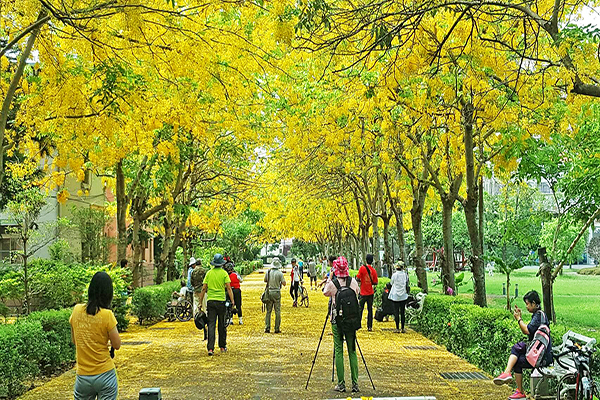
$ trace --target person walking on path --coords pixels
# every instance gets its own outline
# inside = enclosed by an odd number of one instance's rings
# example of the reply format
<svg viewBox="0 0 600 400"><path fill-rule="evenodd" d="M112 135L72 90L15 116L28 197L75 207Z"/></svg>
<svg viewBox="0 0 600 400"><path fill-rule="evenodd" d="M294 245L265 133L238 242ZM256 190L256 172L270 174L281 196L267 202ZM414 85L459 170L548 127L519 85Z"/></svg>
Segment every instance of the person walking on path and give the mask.
<svg viewBox="0 0 600 400"><path fill-rule="evenodd" d="M192 278L192 274L194 270L196 265L196 261L194 257L190 257L187 273L187 285L189 292L193 292Z"/></svg>
<svg viewBox="0 0 600 400"><path fill-rule="evenodd" d="M281 267L281 263L279 259L275 258L272 263L272 268L268 270L263 282L267 283L267 290L268 300L266 304L265 329L265 333L270 333L271 325L271 314L274 307L275 310L275 320L274 333L281 333L280 329L281 321L281 287L287 285L283 273L279 270Z"/></svg>
<svg viewBox="0 0 600 400"><path fill-rule="evenodd" d="M74 388L74 400L81 400L95 399L108 400L118 399L118 380L112 355L107 346L109 340L113 349L119 350L121 345L121 339L117 329L117 322L113 313L110 309L113 297L113 284L109 275L103 271L99 271L93 276L88 289L88 304L79 304L75 306L69 320L71 327L72 340L76 348L76 359L77 363L76 380Z"/></svg>
<svg viewBox="0 0 600 400"><path fill-rule="evenodd" d="M242 313L242 304L241 283L243 280L241 276L235 271L233 263L228 262L226 266L231 282L231 286L236 306L240 326L243 324ZM230 324L233 324L233 321L230 321Z"/></svg>
<svg viewBox="0 0 600 400"><path fill-rule="evenodd" d="M527 397L524 392L523 387L523 378L522 373L523 369L533 369L526 356L527 350L527 343L522 341L513 345L505 371L493 380L496 385L509 384L513 381L511 373L514 370L517 389L508 399L526 399ZM527 325L522 318L522 312L516 305L513 315L517 321L520 329L523 334L527 335L530 342L533 340L536 332L542 324L549 326L549 321L547 317L540 307L541 303L539 295L535 290L527 292L523 297L527 311L533 314L530 322ZM552 362L552 351L551 336L544 357L544 364L549 366Z"/></svg>
<svg viewBox="0 0 600 400"><path fill-rule="evenodd" d="M291 261L291 268L292 266L291 275L291 279L290 294L293 300L293 307L297 307L297 303L299 287L302 281L301 276L298 265L294 257Z"/></svg>
<svg viewBox="0 0 600 400"><path fill-rule="evenodd" d="M361 321L363 315L364 307L366 302L368 312L367 321L367 327L369 332L372 332L373 320L373 310L374 288L378 283L378 278L377 273L372 266L374 256L371 254L367 254L366 259L366 264L360 267L356 277L360 284L360 305Z"/></svg>
<svg viewBox="0 0 600 400"><path fill-rule="evenodd" d="M341 324L343 315L336 316L338 312L336 301L337 294L349 289L353 291L354 296L357 296L359 292L359 287L357 281L349 276L348 263L344 257L339 257L333 264L331 278L327 282L323 290L323 294L330 298L330 311L334 345L335 362L337 374L337 384L334 389L339 392L346 392L344 372L343 349L344 337L346 341L351 372L352 388L352 392L359 392L358 381L358 363L356 351L356 331L353 327L349 327ZM358 301L355 297L356 312L358 318L360 314L358 308Z"/></svg>
<svg viewBox="0 0 600 400"><path fill-rule="evenodd" d="M214 354L215 336L216 323L218 319L219 345L221 352L227 352L227 346L226 339L227 333L225 325L226 304L226 290L234 309L235 307L235 302L230 283L231 281L228 273L222 267L226 262L221 254L215 254L210 264L214 267L206 273L199 301L201 305L206 294L207 298L208 336L207 350L210 357Z"/></svg>
<svg viewBox="0 0 600 400"><path fill-rule="evenodd" d="M311 290L317 290L317 272L316 263L312 260L314 259L309 259L309 263L308 265L309 269L308 272L310 280ZM314 283L314 289L313 286L313 281Z"/></svg>
<svg viewBox="0 0 600 400"><path fill-rule="evenodd" d="M407 271L406 271L404 262L400 261L396 263L396 270L392 275L390 282L392 286L388 298L393 302L394 310L394 315L396 327L395 333L400 332L405 333L405 309L408 297L409 287L409 279ZM401 332L400 327L400 321L401 323Z"/></svg>

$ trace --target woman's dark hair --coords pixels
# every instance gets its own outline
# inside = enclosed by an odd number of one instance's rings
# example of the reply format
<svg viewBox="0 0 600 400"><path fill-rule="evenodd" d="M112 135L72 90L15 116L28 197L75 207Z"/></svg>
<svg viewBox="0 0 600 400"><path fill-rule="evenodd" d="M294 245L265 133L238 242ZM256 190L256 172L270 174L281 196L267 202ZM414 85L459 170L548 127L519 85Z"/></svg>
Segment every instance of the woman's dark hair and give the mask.
<svg viewBox="0 0 600 400"><path fill-rule="evenodd" d="M366 262L368 265L372 265L373 263L374 258L373 254L367 254L366 257Z"/></svg>
<svg viewBox="0 0 600 400"><path fill-rule="evenodd" d="M328 259L329 262L333 263L337 258L336 256L332 255L330 255Z"/></svg>
<svg viewBox="0 0 600 400"><path fill-rule="evenodd" d="M110 309L113 297L113 287L112 280L108 274L103 271L99 271L93 276L88 289L88 300L86 310L88 315L95 315L99 312L100 308Z"/></svg>
<svg viewBox="0 0 600 400"><path fill-rule="evenodd" d="M541 303L539 295L536 290L533 290L528 292L523 296L523 300L528 302L530 303L534 303L538 306L540 306Z"/></svg>

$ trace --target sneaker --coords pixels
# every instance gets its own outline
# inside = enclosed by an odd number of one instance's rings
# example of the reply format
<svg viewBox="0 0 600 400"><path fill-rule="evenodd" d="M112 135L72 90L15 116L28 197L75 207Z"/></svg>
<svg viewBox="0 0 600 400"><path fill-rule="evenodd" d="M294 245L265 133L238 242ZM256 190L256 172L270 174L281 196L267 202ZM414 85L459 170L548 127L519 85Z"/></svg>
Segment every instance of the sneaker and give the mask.
<svg viewBox="0 0 600 400"><path fill-rule="evenodd" d="M509 373L504 372L497 377L493 379L494 384L499 385L512 383L513 379L511 374Z"/></svg>
<svg viewBox="0 0 600 400"><path fill-rule="evenodd" d="M507 398L511 400L516 399L525 399L528 397L523 393L521 392L517 389L512 395Z"/></svg>
<svg viewBox="0 0 600 400"><path fill-rule="evenodd" d="M270 329L265 329L264 333L265 332L266 333L270 333Z"/></svg>
<svg viewBox="0 0 600 400"><path fill-rule="evenodd" d="M227 348L225 346L224 348L220 348L221 353L223 353L227 352Z"/></svg>
<svg viewBox="0 0 600 400"><path fill-rule="evenodd" d="M281 330L275 330L274 333L276 334L280 334L281 332Z"/></svg>
<svg viewBox="0 0 600 400"><path fill-rule="evenodd" d="M242 317L239 317L239 325L243 325L243 321Z"/></svg>
<svg viewBox="0 0 600 400"><path fill-rule="evenodd" d="M372 327L369 327L368 330L368 332L372 332L373 331Z"/></svg>
<svg viewBox="0 0 600 400"><path fill-rule="evenodd" d="M399 329L395 329L394 328L393 333L400 333L400 330Z"/></svg>
<svg viewBox="0 0 600 400"><path fill-rule="evenodd" d="M406 333L405 328L402 328L401 331L401 333Z"/></svg>
<svg viewBox="0 0 600 400"><path fill-rule="evenodd" d="M293 307L297 307L297 302L294 302L293 305Z"/></svg>
<svg viewBox="0 0 600 400"><path fill-rule="evenodd" d="M208 350L208 356L213 356L214 355L214 351L212 350Z"/></svg>
<svg viewBox="0 0 600 400"><path fill-rule="evenodd" d="M341 384L337 384L334 389L335 391L340 392L346 392L345 384L343 383Z"/></svg>
<svg viewBox="0 0 600 400"><path fill-rule="evenodd" d="M357 393L361 391L360 390L359 387L357 383L356 383L352 385L352 391L353 393Z"/></svg>

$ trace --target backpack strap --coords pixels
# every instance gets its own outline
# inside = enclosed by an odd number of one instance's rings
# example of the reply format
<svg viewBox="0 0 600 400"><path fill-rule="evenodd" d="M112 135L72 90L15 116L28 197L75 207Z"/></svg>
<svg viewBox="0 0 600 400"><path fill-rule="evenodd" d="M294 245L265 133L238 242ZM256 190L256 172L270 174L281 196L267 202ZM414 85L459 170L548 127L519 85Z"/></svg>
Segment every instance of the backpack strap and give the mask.
<svg viewBox="0 0 600 400"><path fill-rule="evenodd" d="M370 283L373 284L373 281L371 276L370 269L368 265L365 265L366 270L370 280Z"/></svg>
<svg viewBox="0 0 600 400"><path fill-rule="evenodd" d="M337 278L337 277L332 280L332 281L335 286L339 292L340 288L341 290L341 286Z"/></svg>
<svg viewBox="0 0 600 400"><path fill-rule="evenodd" d="M351 283L352 281L352 277L349 276L346 280L346 288L350 288Z"/></svg>

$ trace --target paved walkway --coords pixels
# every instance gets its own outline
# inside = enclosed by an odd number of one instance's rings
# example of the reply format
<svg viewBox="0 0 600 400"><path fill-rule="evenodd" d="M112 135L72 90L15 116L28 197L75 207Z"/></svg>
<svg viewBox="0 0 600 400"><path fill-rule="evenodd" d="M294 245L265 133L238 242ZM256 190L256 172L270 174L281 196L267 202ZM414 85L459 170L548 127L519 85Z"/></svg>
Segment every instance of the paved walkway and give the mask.
<svg viewBox="0 0 600 400"><path fill-rule="evenodd" d="M309 291L311 308L292 308L288 291L284 290L282 309L282 335L264 334L264 315L261 311L260 294L264 287L262 270L247 277L242 285L244 325L231 326L228 331L228 353L208 357L201 332L196 329L193 322L161 322L150 327L133 327L129 332L122 334L123 346L115 358L119 379L120 399L137 400L139 389L146 387L161 387L164 400L207 399L320 399L349 397L334 392L331 380L333 343L328 324L308 390L304 388L325 318L327 301L320 291ZM406 334L393 334L394 322L375 323L373 332L359 330L358 339L377 390L372 389L359 355L359 382L362 396L388 397L403 396L435 396L437 400L504 400L510 393L509 387L496 387L490 380L446 380L439 374L445 372L481 372L474 366L446 351L421 335L409 329ZM76 372L72 370L21 396L24 400L71 399ZM435 349L411 349L410 346L427 346ZM349 371L346 357L346 375L349 382Z"/></svg>

